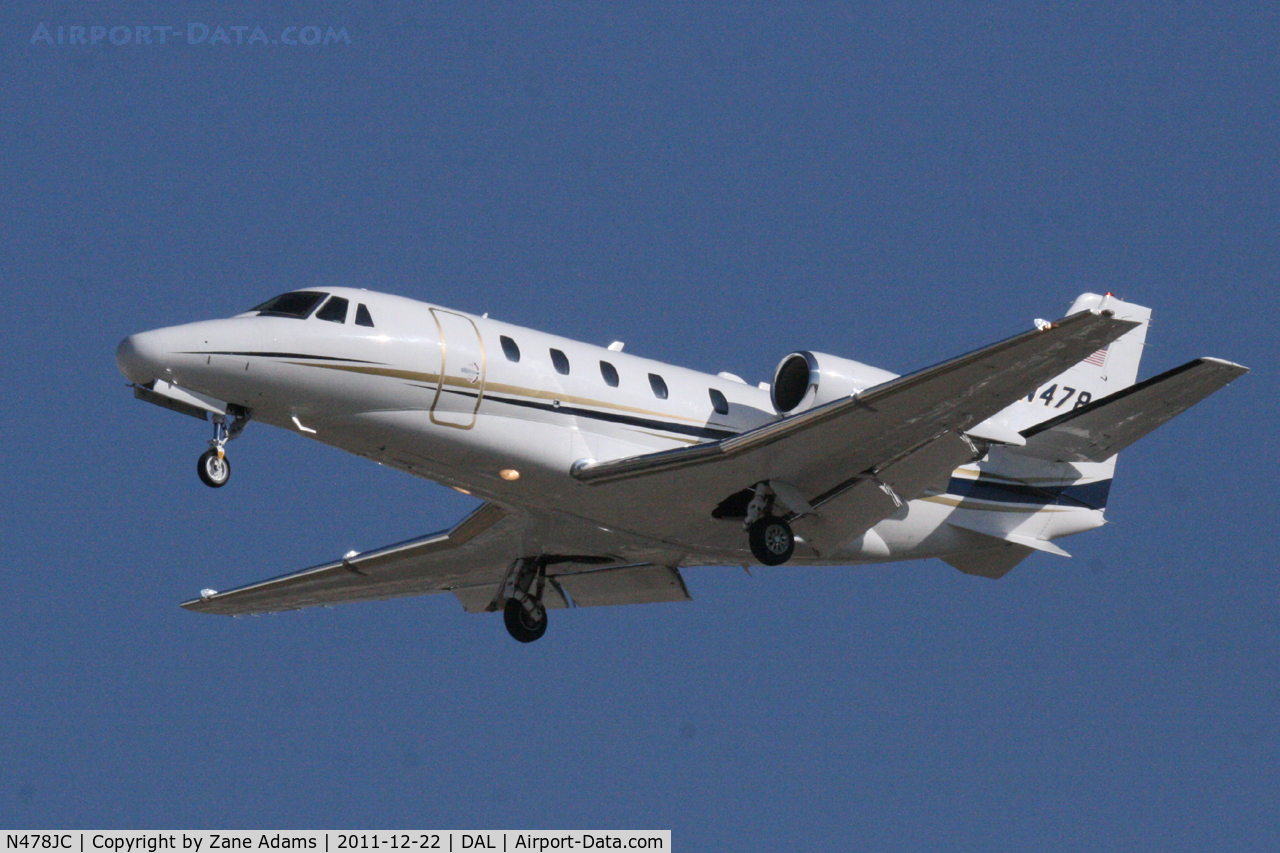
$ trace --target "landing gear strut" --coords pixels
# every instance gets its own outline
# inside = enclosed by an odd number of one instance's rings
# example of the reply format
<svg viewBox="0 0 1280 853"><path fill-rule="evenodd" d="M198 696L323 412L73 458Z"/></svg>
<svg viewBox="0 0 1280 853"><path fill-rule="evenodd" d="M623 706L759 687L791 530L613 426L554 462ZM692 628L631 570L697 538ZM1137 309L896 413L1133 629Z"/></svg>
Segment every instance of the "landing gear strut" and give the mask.
<svg viewBox="0 0 1280 853"><path fill-rule="evenodd" d="M248 410L233 405L228 407L228 412L233 414L234 419L228 427L225 415L217 414L213 416L214 438L209 441L210 447L200 456L197 466L197 472L202 482L213 488L219 488L228 482L230 474L230 464L225 453L225 444L240 435L248 424L250 417Z"/></svg>
<svg viewBox="0 0 1280 853"><path fill-rule="evenodd" d="M789 524L785 519L774 514L775 494L767 483L760 483L756 487L754 496L748 506L744 526L747 530L750 547L755 558L763 565L774 566L787 562L794 553L795 537Z"/></svg>
<svg viewBox="0 0 1280 853"><path fill-rule="evenodd" d="M491 611L502 606L505 626L513 638L522 643L532 642L543 636L547 627L547 614L542 598L546 582L546 560L542 557L532 558L520 558L512 566L502 587L490 606ZM505 603L500 605L500 599L505 599Z"/></svg>

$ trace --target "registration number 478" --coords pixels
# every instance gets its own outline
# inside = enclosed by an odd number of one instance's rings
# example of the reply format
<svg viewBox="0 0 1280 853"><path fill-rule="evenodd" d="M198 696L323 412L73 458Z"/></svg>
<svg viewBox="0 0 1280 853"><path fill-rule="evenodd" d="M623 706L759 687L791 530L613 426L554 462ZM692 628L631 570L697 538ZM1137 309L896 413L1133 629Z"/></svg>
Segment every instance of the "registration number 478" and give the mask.
<svg viewBox="0 0 1280 853"><path fill-rule="evenodd" d="M1064 385L1060 388L1056 383L1042 390L1037 389L1029 392L1026 398L1027 402L1034 402L1038 399L1043 401L1044 405L1058 410L1063 407L1074 398L1074 403L1070 408L1074 409L1088 404L1092 399L1091 392L1076 389Z"/></svg>

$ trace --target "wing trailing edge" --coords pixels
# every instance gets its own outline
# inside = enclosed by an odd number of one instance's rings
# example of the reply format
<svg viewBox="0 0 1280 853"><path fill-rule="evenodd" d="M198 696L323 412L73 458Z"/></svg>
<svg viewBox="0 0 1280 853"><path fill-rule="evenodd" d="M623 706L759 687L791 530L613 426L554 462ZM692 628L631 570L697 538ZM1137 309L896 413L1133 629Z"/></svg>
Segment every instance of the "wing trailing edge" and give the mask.
<svg viewBox="0 0 1280 853"><path fill-rule="evenodd" d="M548 585L544 594L544 605L551 609L635 604L680 602L692 600L679 569L663 565L638 564L567 573L548 573ZM468 613L484 612L498 591L497 583L481 586L453 589L454 594Z"/></svg>
<svg viewBox="0 0 1280 853"><path fill-rule="evenodd" d="M181 607L196 612L226 615L242 615L290 610L355 601L376 600L446 591L457 585L474 584L493 578L496 583L510 562L511 542L528 523L495 504L485 503L449 531L390 546L224 592L209 592L200 598L182 603Z"/></svg>
<svg viewBox="0 0 1280 853"><path fill-rule="evenodd" d="M678 568L679 554L650 549L641 557L658 563L627 561L599 546L604 543L589 536L594 526L576 527L567 532L571 551L565 552L564 523L515 512L493 503L485 503L448 531L385 547L223 592L206 590L203 595L180 606L195 612L235 616L292 610L343 603L452 592L469 612L486 612L515 558L526 555L529 547L548 556L548 569L544 603L547 608L683 601L691 600Z"/></svg>

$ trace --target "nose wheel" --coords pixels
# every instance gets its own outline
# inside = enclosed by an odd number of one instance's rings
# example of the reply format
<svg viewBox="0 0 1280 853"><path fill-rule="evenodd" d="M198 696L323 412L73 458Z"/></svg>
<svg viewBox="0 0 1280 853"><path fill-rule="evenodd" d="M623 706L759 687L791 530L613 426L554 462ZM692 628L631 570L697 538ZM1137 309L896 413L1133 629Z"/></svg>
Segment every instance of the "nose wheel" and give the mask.
<svg viewBox="0 0 1280 853"><path fill-rule="evenodd" d="M218 414L213 415L214 438L209 441L210 447L198 458L197 473L203 483L212 488L220 488L228 482L230 474L230 464L225 452L225 444L240 435L249 422L250 416L248 411L236 406L229 406L228 411L234 413L234 419L229 426L224 415Z"/></svg>
<svg viewBox="0 0 1280 853"><path fill-rule="evenodd" d="M230 475L230 464L220 448L211 448L203 453L198 460L197 473L204 484L212 488L218 488L226 484Z"/></svg>

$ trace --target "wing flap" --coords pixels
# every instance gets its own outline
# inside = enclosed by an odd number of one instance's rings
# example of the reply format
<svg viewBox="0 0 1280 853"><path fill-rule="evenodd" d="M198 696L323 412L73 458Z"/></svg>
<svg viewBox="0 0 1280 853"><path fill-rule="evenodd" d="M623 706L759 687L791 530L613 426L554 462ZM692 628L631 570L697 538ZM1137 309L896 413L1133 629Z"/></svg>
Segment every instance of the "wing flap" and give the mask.
<svg viewBox="0 0 1280 853"><path fill-rule="evenodd" d="M576 607L688 601L692 599L678 569L659 565L640 565L605 569L581 573L557 575L554 579L569 595Z"/></svg>
<svg viewBox="0 0 1280 853"><path fill-rule="evenodd" d="M550 575L542 598L547 608L582 607L687 601L692 600L678 568L659 565L641 564L578 572ZM499 584L453 589L454 594L468 613L486 612L498 591Z"/></svg>
<svg viewBox="0 0 1280 853"><path fill-rule="evenodd" d="M942 488L952 469L973 459L973 445L954 433L949 432L926 444L902 459L882 469L874 478L860 476L842 490L816 499L815 514L796 519L792 525L795 532L822 554L831 553L847 542L864 533L908 501L920 496L933 487Z"/></svg>
<svg viewBox="0 0 1280 853"><path fill-rule="evenodd" d="M501 586L500 582L476 586L455 588L451 591L462 605L467 613L481 613L490 611L490 607ZM571 605L557 584L552 582L545 587L542 600L546 609L565 609Z"/></svg>
<svg viewBox="0 0 1280 853"><path fill-rule="evenodd" d="M1102 462L1114 455L1248 371L1241 365L1213 358L1200 358L1023 431L1028 443L1017 452L1057 462Z"/></svg>

